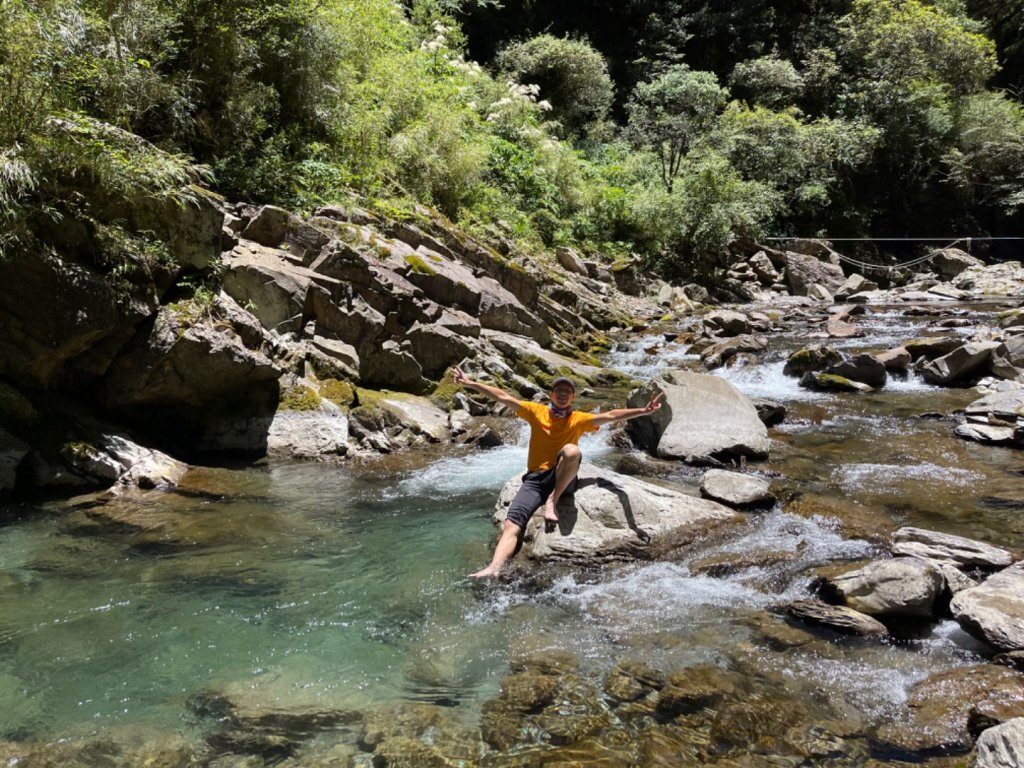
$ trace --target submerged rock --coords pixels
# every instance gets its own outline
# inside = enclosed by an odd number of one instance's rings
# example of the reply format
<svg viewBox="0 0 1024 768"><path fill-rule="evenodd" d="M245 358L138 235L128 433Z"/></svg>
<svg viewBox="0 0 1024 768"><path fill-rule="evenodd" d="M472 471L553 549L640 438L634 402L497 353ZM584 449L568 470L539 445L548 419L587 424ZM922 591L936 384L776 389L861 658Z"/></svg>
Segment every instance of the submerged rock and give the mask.
<svg viewBox="0 0 1024 768"><path fill-rule="evenodd" d="M627 422L627 430L640 446L659 457L680 459L694 463L717 459L743 456L758 459L767 458L770 444L766 429L751 401L727 381L715 376L677 371L668 371L649 386L630 394L629 407L639 407L647 403L653 392L661 392L664 396L662 408L648 417Z"/></svg>
<svg viewBox="0 0 1024 768"><path fill-rule="evenodd" d="M521 553L530 560L578 560L588 563L652 556L686 543L722 524L740 522L742 518L727 507L583 463L580 470L577 490L571 499L564 497L559 507L560 520L555 532L545 533L541 512L534 515L527 527ZM500 527L522 479L517 476L507 482L498 499L494 520Z"/></svg>
<svg viewBox="0 0 1024 768"><path fill-rule="evenodd" d="M985 709L992 703L998 703L1005 714L1017 711L1024 716L1024 674L991 665L979 665L969 667L960 667L932 675L911 688L907 701L910 716L904 721L882 726L877 733L874 741L880 748L906 753L916 757L967 752L973 744L970 723L972 710Z"/></svg>
<svg viewBox="0 0 1024 768"><path fill-rule="evenodd" d="M979 585L959 592L953 598L950 607L954 617L966 631L1000 651L1011 651L1024 649L1024 560L990 577Z"/></svg>

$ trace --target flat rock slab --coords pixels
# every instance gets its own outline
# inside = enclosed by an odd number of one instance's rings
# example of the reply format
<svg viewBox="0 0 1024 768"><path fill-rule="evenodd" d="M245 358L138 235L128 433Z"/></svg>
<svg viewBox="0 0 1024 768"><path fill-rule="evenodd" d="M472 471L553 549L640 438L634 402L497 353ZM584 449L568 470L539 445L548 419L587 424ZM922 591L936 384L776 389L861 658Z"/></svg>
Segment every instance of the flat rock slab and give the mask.
<svg viewBox="0 0 1024 768"><path fill-rule="evenodd" d="M826 580L827 588L841 598L848 607L871 616L904 617L930 617L936 600L944 588L945 578L937 567L926 561L916 558L895 558L875 561L855 570Z"/></svg>
<svg viewBox="0 0 1024 768"><path fill-rule="evenodd" d="M559 505L559 522L554 532L545 532L542 515L539 510L528 524L521 553L530 560L558 559L591 563L653 556L672 548L689 542L721 524L741 522L744 518L725 506L584 463L579 470L577 490L572 498L564 497ZM493 521L500 526L521 483L521 478L518 474L505 484L497 503Z"/></svg>
<svg viewBox="0 0 1024 768"><path fill-rule="evenodd" d="M828 628L843 634L862 636L884 637L889 634L884 624L867 615L848 607L831 605L819 600L808 599L794 601L785 606L789 615L811 624Z"/></svg>
<svg viewBox="0 0 1024 768"><path fill-rule="evenodd" d="M980 443L984 445L1003 446L1011 446L1024 444L1017 439L1018 432L1015 427L977 423L969 421L954 428L954 434L958 437Z"/></svg>
<svg viewBox="0 0 1024 768"><path fill-rule="evenodd" d="M731 471L712 469L705 472L702 479L700 489L702 494L706 497L729 506L743 507L773 504L776 498L771 492L769 482L758 477Z"/></svg>
<svg viewBox="0 0 1024 768"><path fill-rule="evenodd" d="M1010 391L991 393L970 403L965 409L965 413L968 418L973 420L984 421L992 418L1013 424L1019 416L1024 416L1024 388Z"/></svg>
<svg viewBox="0 0 1024 768"><path fill-rule="evenodd" d="M954 617L966 631L1001 651L1012 651L1024 649L1024 560L990 577L979 586L963 590L954 596L950 608Z"/></svg>
<svg viewBox="0 0 1024 768"><path fill-rule="evenodd" d="M999 725L985 730L977 740L975 768L1018 768L1024 765L1024 718L1015 718Z"/></svg>
<svg viewBox="0 0 1024 768"><path fill-rule="evenodd" d="M740 456L759 459L767 458L770 444L766 429L753 403L730 383L716 376L678 371L668 371L650 385L631 394L629 401L630 407L640 407L646 404L654 392L664 394L662 408L650 416L628 422L627 427L640 445L657 456L695 462Z"/></svg>
<svg viewBox="0 0 1024 768"><path fill-rule="evenodd" d="M1014 561L1014 557L1009 551L969 538L913 527L903 527L892 534L892 554L924 558L930 560L967 567L980 567L994 570L1010 566Z"/></svg>
<svg viewBox="0 0 1024 768"><path fill-rule="evenodd" d="M348 452L348 443L349 433L347 417L336 408L327 410L295 411L282 410L276 413L270 425L267 437L267 454L272 455L311 459L330 455L343 456Z"/></svg>

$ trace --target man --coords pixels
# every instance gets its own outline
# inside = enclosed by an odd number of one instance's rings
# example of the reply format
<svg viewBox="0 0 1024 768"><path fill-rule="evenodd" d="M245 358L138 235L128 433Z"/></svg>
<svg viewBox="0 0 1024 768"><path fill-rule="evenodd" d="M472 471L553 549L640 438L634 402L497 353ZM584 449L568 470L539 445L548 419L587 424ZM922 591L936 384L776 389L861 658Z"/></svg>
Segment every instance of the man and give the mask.
<svg viewBox="0 0 1024 768"><path fill-rule="evenodd" d="M584 433L596 431L603 425L650 414L660 409L661 393L653 395L645 407L616 409L598 414L576 412L571 408L576 396L575 383L564 377L555 378L549 392L550 406L520 400L499 388L471 380L456 366L453 370L455 383L484 394L512 410L530 424L531 430L526 473L521 486L509 508L502 532L489 565L470 576L475 579L496 576L516 549L521 534L533 513L543 504L545 524L550 531L558 521L557 504L562 495L575 484L582 457L578 442Z"/></svg>

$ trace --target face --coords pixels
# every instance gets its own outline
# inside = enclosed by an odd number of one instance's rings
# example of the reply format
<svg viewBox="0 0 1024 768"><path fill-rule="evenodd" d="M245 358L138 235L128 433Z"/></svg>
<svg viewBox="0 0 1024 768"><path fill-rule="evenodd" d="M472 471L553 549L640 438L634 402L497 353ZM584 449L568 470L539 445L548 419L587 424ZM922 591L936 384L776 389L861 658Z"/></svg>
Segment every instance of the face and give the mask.
<svg viewBox="0 0 1024 768"><path fill-rule="evenodd" d="M575 392L572 387L564 384L559 384L549 392L550 399L554 405L560 408L568 407L572 403L575 398Z"/></svg>

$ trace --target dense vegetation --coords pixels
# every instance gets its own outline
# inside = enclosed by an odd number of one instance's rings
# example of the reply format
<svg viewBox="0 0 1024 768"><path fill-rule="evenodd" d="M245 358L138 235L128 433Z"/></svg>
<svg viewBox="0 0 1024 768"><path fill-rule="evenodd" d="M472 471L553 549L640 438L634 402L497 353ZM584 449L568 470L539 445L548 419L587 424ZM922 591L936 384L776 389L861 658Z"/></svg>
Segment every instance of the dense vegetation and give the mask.
<svg viewBox="0 0 1024 768"><path fill-rule="evenodd" d="M188 181L204 180L230 199L276 203L306 211L356 193L395 213L415 202L429 203L473 230L501 225L528 248L570 243L614 257L634 251L675 274L713 273L729 238L767 233L837 236L1011 233L1024 203L1024 111L1014 95L1021 84L1021 3L983 0L804 0L715 3L705 0L576 0L560 4L507 0L268 0L0 0L0 249L23 248L68 236L55 222L82 221L103 235L99 212L139 193L188 202ZM148 248L145 233L118 231L110 235L124 248Z"/></svg>

